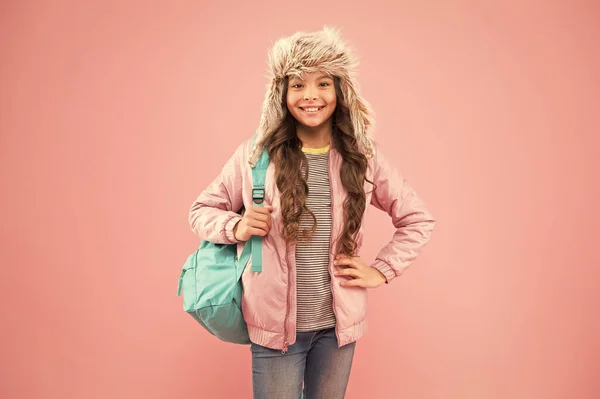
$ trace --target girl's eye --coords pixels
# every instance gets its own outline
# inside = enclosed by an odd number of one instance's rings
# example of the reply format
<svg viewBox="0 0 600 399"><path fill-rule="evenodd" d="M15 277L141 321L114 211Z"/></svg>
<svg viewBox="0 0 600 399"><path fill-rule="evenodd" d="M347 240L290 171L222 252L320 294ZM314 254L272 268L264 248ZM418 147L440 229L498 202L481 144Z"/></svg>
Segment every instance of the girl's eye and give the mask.
<svg viewBox="0 0 600 399"><path fill-rule="evenodd" d="M300 84L296 83L291 86L293 88L299 88L297 87L302 86L302 84ZM324 87L329 86L330 84L326 82L323 82L319 85L326 85L321 87Z"/></svg>

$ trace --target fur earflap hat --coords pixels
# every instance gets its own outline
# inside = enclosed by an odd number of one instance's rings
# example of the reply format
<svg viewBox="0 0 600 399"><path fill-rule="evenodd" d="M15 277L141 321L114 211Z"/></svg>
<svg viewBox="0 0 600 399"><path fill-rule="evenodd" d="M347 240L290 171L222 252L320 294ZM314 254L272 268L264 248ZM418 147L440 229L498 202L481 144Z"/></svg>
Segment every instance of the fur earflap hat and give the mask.
<svg viewBox="0 0 600 399"><path fill-rule="evenodd" d="M373 156L374 147L371 132L374 125L373 112L369 103L360 96L355 77L355 69L358 64L358 60L352 48L340 39L340 29L330 25L325 25L323 29L318 31L309 33L297 32L291 36L278 39L269 52L268 57L269 70L271 74L263 104L262 114L259 127L256 132L256 139L249 158L249 163L254 166L262 150L266 134L278 124L284 116L283 103L283 86L285 76L303 77L303 73L309 73L318 71L338 77L345 102L349 110L355 136L361 151L369 158Z"/></svg>

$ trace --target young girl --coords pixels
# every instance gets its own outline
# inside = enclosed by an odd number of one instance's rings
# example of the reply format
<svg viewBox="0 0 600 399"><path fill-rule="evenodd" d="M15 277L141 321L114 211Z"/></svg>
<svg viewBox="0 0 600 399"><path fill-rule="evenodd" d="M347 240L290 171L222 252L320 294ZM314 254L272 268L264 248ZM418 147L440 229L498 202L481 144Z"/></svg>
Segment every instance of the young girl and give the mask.
<svg viewBox="0 0 600 399"><path fill-rule="evenodd" d="M300 32L278 40L268 54L272 79L265 98L260 126L255 135L239 145L218 176L198 197L190 208L189 221L193 232L202 239L216 243L237 244L240 254L245 242L255 235L262 236L263 272L252 272L250 259L242 275L242 310L251 341L253 398L282 399L295 398L344 398L356 343L366 332L367 288L375 288L398 277L413 261L430 238L435 222L416 192L395 169L380 147L370 136L373 125L370 106L359 94L352 72L358 61L349 46L341 41L339 29L326 25L321 31L309 33ZM389 214L397 231L371 264L358 256L363 240L363 217L369 203ZM252 169L264 148L269 152L270 163L267 170L263 206L253 205Z"/></svg>

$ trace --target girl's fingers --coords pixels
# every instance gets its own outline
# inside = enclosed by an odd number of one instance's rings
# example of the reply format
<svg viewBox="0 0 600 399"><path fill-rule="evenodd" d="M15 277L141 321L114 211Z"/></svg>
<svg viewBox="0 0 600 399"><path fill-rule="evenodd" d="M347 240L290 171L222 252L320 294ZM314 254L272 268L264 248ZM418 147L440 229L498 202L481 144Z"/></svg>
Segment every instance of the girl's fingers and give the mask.
<svg viewBox="0 0 600 399"><path fill-rule="evenodd" d="M263 237L267 235L267 231L264 230L259 228L254 228L252 227L248 229L248 232L253 236L263 236Z"/></svg>
<svg viewBox="0 0 600 399"><path fill-rule="evenodd" d="M251 214L250 212L249 218L267 222L270 218L270 214L266 213L252 212Z"/></svg>
<svg viewBox="0 0 600 399"><path fill-rule="evenodd" d="M334 264L338 266L343 265L349 266L355 268L356 268L356 266L353 259L351 258L341 258L334 261Z"/></svg>
<svg viewBox="0 0 600 399"><path fill-rule="evenodd" d="M360 287L364 286L363 285L362 279L353 279L355 280L342 281L341 284L342 286L349 287L355 286Z"/></svg>
<svg viewBox="0 0 600 399"><path fill-rule="evenodd" d="M244 216L248 227L248 233L251 235L263 236L263 237L267 235L271 227L272 223L271 214L273 207L265 204L265 206L260 206L252 205Z"/></svg>
<svg viewBox="0 0 600 399"><path fill-rule="evenodd" d="M248 215L249 219L252 219L264 222L266 222L270 227L271 223L271 217L270 212L267 211L263 212L255 212L253 211Z"/></svg>
<svg viewBox="0 0 600 399"><path fill-rule="evenodd" d="M351 276L357 278L359 277L359 273L356 269L350 268L345 268L347 269L342 269L337 271L335 274L339 276L345 275L347 276Z"/></svg>
<svg viewBox="0 0 600 399"><path fill-rule="evenodd" d="M253 205L251 208L251 211L255 213L267 215L270 215L273 209L273 207L269 205L261 206L257 206Z"/></svg>
<svg viewBox="0 0 600 399"><path fill-rule="evenodd" d="M249 226L253 228L257 228L263 230L265 230L267 233L270 227L269 223L265 222L266 221L253 220L249 220Z"/></svg>

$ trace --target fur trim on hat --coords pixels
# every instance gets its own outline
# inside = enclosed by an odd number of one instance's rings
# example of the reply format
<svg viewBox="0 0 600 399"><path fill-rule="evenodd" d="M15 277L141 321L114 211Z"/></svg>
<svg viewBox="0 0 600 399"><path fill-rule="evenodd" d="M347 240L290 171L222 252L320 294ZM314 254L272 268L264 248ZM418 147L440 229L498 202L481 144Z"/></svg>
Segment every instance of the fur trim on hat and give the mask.
<svg viewBox="0 0 600 399"><path fill-rule="evenodd" d="M266 133L275 127L284 116L284 110L282 106L283 84L285 76L292 76L301 77L305 73L320 71L339 78L340 87L349 110L357 141L362 152L369 158L373 156L374 148L371 132L374 125L373 112L369 103L360 96L354 70L358 64L358 60L352 48L346 43L341 40L339 28L326 24L323 29L318 31L309 33L297 32L291 36L278 39L269 52L268 59L271 80L267 87L260 123L249 159L249 163L254 166L262 150Z"/></svg>

